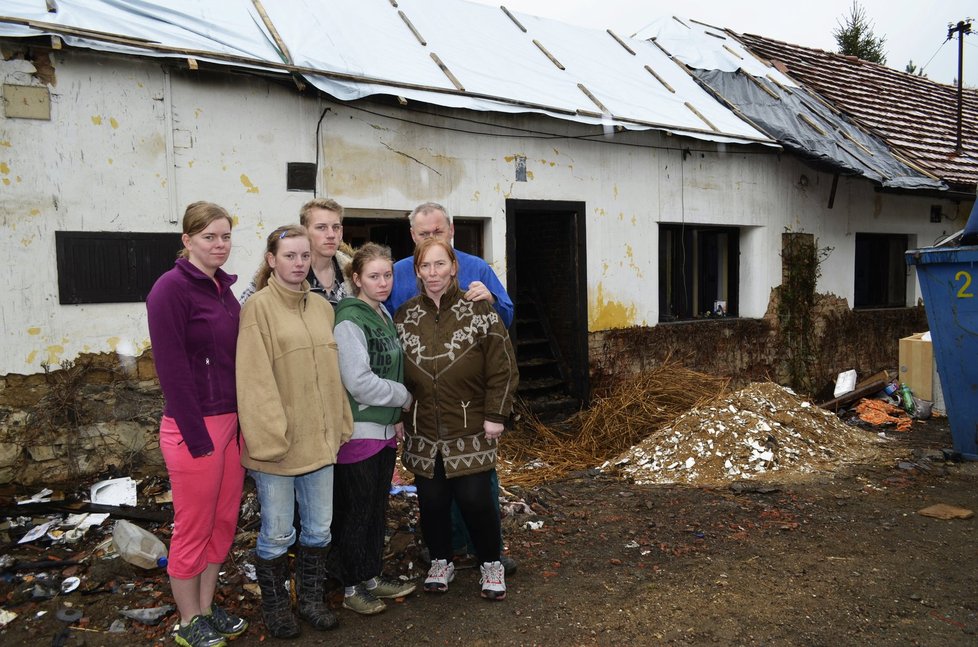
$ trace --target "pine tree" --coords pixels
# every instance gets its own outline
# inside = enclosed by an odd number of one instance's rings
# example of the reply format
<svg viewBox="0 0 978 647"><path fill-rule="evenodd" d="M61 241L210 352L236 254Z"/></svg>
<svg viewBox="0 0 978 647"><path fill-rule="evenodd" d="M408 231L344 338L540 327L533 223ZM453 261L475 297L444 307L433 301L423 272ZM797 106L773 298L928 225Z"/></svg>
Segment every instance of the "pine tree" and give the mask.
<svg viewBox="0 0 978 647"><path fill-rule="evenodd" d="M838 22L839 27L832 32L841 54L857 56L862 59L881 64L885 64L886 58L884 47L886 36L877 37L872 33L873 24L867 17L865 11L858 2L854 0L850 13Z"/></svg>
<svg viewBox="0 0 978 647"><path fill-rule="evenodd" d="M927 75L924 73L923 68L918 67L914 62L910 59L908 63L905 67L905 72L909 74L927 78Z"/></svg>

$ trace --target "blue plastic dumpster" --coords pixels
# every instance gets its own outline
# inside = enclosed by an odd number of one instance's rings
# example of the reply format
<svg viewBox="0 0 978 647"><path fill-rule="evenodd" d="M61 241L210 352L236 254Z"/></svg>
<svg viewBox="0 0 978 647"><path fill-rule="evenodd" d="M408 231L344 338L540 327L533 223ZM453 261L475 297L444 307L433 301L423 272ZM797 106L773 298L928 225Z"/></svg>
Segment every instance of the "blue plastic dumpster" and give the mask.
<svg viewBox="0 0 978 647"><path fill-rule="evenodd" d="M942 386L952 437L953 449L964 458L978 461L978 244L958 247L934 247L907 251L906 262L916 267L931 333L935 359ZM978 223L978 202L971 215L966 231Z"/></svg>

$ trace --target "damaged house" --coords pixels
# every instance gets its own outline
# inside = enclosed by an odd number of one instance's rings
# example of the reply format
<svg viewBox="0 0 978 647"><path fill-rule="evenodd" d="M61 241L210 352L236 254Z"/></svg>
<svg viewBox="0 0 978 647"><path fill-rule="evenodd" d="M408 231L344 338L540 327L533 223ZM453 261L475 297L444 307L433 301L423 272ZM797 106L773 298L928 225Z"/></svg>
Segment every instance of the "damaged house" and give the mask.
<svg viewBox="0 0 978 647"><path fill-rule="evenodd" d="M817 292L835 295L845 313L833 319L841 340L820 355L818 370L831 374L842 364L872 370L896 357L896 338L925 325L913 276L890 265L898 247L925 246L952 232L974 198L930 167L909 161L877 134L802 88L798 79L755 57L734 35L684 20L632 36L588 29L461 0L365 0L341 2L231 0L151 2L9 0L0 14L3 115L0 125L0 240L10 288L1 306L5 332L0 353L2 455L23 456L23 445L9 442L28 428L48 371L86 356L133 358L137 379L153 383L143 300L156 277L173 263L184 205L204 198L228 208L236 222L229 272L239 274L238 292L257 267L268 231L297 219L299 207L313 196L333 198L345 206L344 235L347 242L386 241L399 257L411 252L405 214L422 201L442 202L456 219L456 247L485 257L518 304L514 333L526 397L578 405L604 380L617 379L672 354L698 368L729 375L785 375L772 291L782 283L784 242L801 235L828 255L818 269ZM790 107L789 113L758 105L757 99ZM153 440L133 432L126 447Z"/></svg>

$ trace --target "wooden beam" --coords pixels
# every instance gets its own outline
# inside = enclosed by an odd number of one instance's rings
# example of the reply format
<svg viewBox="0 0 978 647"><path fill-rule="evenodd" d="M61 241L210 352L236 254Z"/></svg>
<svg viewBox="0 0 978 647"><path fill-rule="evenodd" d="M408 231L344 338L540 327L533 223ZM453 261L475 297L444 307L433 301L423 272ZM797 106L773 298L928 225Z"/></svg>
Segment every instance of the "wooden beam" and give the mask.
<svg viewBox="0 0 978 647"><path fill-rule="evenodd" d="M290 64L294 63L288 48L278 32L274 24L269 17L260 0L252 0L254 6L258 12L264 24L268 30L279 50L280 54L283 58L283 61Z"/></svg>
<svg viewBox="0 0 978 647"><path fill-rule="evenodd" d="M504 6L500 6L500 8L510 19L522 32L527 33L527 30L511 12Z"/></svg>
<svg viewBox="0 0 978 647"><path fill-rule="evenodd" d="M558 68L563 71L565 68L556 57L551 54L538 40L534 39L532 41L535 46L544 54L548 57L551 62Z"/></svg>
<svg viewBox="0 0 978 647"><path fill-rule="evenodd" d="M448 78L459 91L464 92L465 90L461 83L449 69L441 60L436 53L432 52L431 51L430 56Z"/></svg>

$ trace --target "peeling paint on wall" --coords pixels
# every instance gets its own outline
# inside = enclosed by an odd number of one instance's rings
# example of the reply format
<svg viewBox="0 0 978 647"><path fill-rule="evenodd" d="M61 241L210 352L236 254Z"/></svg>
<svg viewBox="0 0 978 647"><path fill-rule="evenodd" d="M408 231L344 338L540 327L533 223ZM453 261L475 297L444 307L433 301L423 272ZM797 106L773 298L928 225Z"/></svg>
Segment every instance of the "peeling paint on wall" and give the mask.
<svg viewBox="0 0 978 647"><path fill-rule="evenodd" d="M41 331L41 327L29 327L27 330L27 334L33 336L39 335Z"/></svg>
<svg viewBox="0 0 978 647"><path fill-rule="evenodd" d="M635 274L637 278L643 278L643 273L640 267L635 263L634 256L634 251L631 245L627 244L625 246L625 253L624 257L628 260L628 266Z"/></svg>
<svg viewBox="0 0 978 647"><path fill-rule="evenodd" d="M119 127L119 123L118 122L114 117L110 117L109 121L110 125L113 129L117 129Z"/></svg>
<svg viewBox="0 0 978 647"><path fill-rule="evenodd" d="M65 351L64 347L61 345L50 345L44 350L47 354L47 358L45 361L48 365L55 366L59 365L61 361L61 357Z"/></svg>
<svg viewBox="0 0 978 647"><path fill-rule="evenodd" d="M33 365L35 361L37 355L37 351L31 351L28 355L26 359L26 364L29 365Z"/></svg>
<svg viewBox="0 0 978 647"><path fill-rule="evenodd" d="M595 298L589 297L588 319L589 332L620 328L625 328L637 325L644 325L644 322L636 321L637 311L635 304L624 304L620 302L605 299L603 285L599 283L597 289Z"/></svg>
<svg viewBox="0 0 978 647"><path fill-rule="evenodd" d="M247 175L241 173L240 178L241 183L246 187L248 193L259 193L259 189L257 186L253 185Z"/></svg>
<svg viewBox="0 0 978 647"><path fill-rule="evenodd" d="M102 120L101 116L97 115L93 115L91 118L92 123L97 126L99 126L102 124Z"/></svg>
<svg viewBox="0 0 978 647"><path fill-rule="evenodd" d="M8 148L12 146L9 140L0 140L0 147L4 147Z"/></svg>

